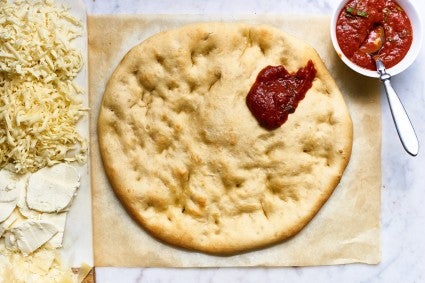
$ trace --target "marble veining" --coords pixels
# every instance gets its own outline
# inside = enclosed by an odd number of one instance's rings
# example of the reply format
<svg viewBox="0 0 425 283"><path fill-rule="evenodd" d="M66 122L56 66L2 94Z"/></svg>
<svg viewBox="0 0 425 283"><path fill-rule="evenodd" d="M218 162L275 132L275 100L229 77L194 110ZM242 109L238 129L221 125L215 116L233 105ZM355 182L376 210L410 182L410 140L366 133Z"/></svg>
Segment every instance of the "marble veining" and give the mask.
<svg viewBox="0 0 425 283"><path fill-rule="evenodd" d="M414 158L405 153L397 137L385 96L382 96L382 133L383 137L382 152L382 212L381 216L382 234L382 262L377 265L353 264L334 266L270 268L218 268L196 269L128 268L97 268L97 282L107 283L112 282L425 282L425 182L423 178L425 171L425 116L423 110L425 103L425 52L423 47L415 64L401 74L393 78L392 82L406 108L415 127L421 146L419 155ZM220 0L158 0L154 1L120 0L84 0L89 14L109 14L113 13L126 14L136 13L155 14L259 14L267 13L276 14L330 14L332 10L340 1L336 0L300 0L296 1L284 0L234 0L230 1ZM425 2L418 0L412 1L418 6L420 11L425 11Z"/></svg>
<svg viewBox="0 0 425 283"><path fill-rule="evenodd" d="M270 1L252 0L220 1L204 0L198 1L194 0L176 1L171 0L149 1L125 0L122 1L116 0L109 1L105 0L85 0L89 12L96 14L109 14L113 13L124 14L135 13L150 14L154 13L159 14L163 13L168 14L203 14L207 13L214 14L218 13L223 14L246 14L269 13L277 14L289 11L296 11L299 13L328 13L337 1L316 1L312 0L298 1L291 1L269 0Z"/></svg>

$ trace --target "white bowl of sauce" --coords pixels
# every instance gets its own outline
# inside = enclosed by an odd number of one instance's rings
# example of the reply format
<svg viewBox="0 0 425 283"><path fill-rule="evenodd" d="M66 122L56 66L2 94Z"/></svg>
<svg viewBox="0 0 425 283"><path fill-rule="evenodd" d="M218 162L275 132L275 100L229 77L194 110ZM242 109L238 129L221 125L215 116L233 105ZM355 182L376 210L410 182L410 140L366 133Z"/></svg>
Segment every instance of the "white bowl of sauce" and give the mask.
<svg viewBox="0 0 425 283"><path fill-rule="evenodd" d="M393 76L403 71L413 63L417 56L420 50L422 41L422 26L418 11L409 0L345 0L338 5L332 14L331 27L331 39L334 47L337 53L344 63L353 70L368 77L380 77L376 69L375 62L371 55L362 52L360 48L368 36L371 30L377 25L382 25L385 30L385 42L379 53L379 57L383 62L389 74Z"/></svg>

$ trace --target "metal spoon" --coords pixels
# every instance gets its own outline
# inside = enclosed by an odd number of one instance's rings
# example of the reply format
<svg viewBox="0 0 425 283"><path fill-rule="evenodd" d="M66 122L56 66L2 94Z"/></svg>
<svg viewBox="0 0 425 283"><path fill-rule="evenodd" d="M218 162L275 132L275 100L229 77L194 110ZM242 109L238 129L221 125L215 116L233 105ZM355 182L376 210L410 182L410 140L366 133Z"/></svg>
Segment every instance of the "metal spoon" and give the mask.
<svg viewBox="0 0 425 283"><path fill-rule="evenodd" d="M366 53L370 54L375 61L377 70L380 76L380 80L384 83L384 86L391 112L399 137L404 148L407 152L413 156L417 156L419 149L419 145L417 137L406 111L392 86L390 81L391 75L387 73L383 63L379 57L379 53L385 41L385 30L381 25L377 25L371 32L360 49Z"/></svg>

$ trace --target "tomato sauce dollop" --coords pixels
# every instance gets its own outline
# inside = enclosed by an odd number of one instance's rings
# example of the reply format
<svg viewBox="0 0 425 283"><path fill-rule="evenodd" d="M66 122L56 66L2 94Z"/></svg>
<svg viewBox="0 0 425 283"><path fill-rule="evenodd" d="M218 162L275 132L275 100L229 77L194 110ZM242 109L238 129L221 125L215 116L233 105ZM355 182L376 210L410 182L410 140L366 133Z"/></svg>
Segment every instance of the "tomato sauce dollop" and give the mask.
<svg viewBox="0 0 425 283"><path fill-rule="evenodd" d="M389 68L395 65L402 60L408 51L412 43L413 36L412 27L409 19L404 10L393 0L352 0L347 3L339 14L336 25L336 34L337 40L342 51L347 58L357 65L364 68L372 70L376 70L375 61L372 55L365 52L360 48L366 41L371 31L378 25L382 25L385 32L385 42L381 49L377 55L383 62L385 67Z"/></svg>
<svg viewBox="0 0 425 283"><path fill-rule="evenodd" d="M295 73L289 73L284 66L268 66L261 70L256 79L247 96L246 101L248 107L261 126L270 130L280 127L287 119L289 114L295 112L299 102L304 98L306 93L311 87L316 74L316 68L310 59L305 67L301 68Z"/></svg>

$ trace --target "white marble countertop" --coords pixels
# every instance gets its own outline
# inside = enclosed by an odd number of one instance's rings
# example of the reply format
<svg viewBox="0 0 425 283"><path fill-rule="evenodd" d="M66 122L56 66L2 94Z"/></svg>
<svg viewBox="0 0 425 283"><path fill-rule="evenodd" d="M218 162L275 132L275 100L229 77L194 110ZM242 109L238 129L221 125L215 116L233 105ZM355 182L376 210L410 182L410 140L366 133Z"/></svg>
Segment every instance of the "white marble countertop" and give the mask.
<svg viewBox="0 0 425 283"><path fill-rule="evenodd" d="M403 150L394 127L386 100L382 99L383 106L382 185L382 212L381 216L382 230L381 238L382 244L382 262L377 265L353 264L334 266L274 268L217 268L195 269L127 268L96 268L97 282L273 282L425 282L425 182L422 178L425 173L425 116L423 110L425 103L425 51L423 47L417 60L409 69L392 79L393 85L398 92L415 128L422 147L417 157L411 157ZM300 0L296 1L284 0L234 0L230 1L220 0L158 0L154 1L142 0L84 0L89 14L110 14L114 13L129 14L133 13L150 14L261 14L265 13L280 14L330 14L333 8L338 4L340 0ZM421 12L425 10L425 1L413 0Z"/></svg>

